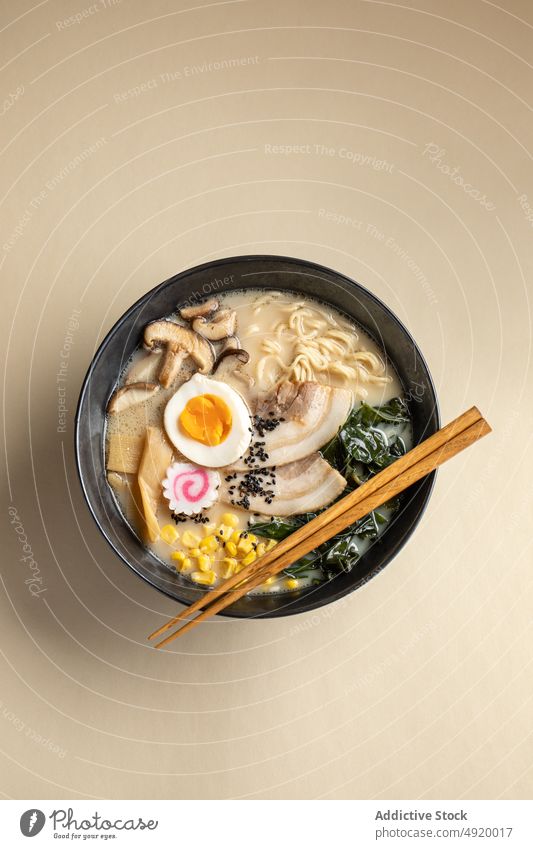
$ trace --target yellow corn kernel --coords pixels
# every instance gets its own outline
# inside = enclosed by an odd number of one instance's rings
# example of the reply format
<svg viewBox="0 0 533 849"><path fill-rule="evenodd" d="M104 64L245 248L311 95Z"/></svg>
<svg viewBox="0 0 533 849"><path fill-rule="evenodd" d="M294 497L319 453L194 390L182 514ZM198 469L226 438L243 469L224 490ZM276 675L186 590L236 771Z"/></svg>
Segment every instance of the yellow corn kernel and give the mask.
<svg viewBox="0 0 533 849"><path fill-rule="evenodd" d="M293 590L298 588L299 584L298 580L294 578L289 578L286 580L286 584L287 588Z"/></svg>
<svg viewBox="0 0 533 849"><path fill-rule="evenodd" d="M245 532L247 535L247 539L251 541L252 543L256 543L257 542L257 538L254 534L249 532Z"/></svg>
<svg viewBox="0 0 533 849"><path fill-rule="evenodd" d="M237 515L230 513L224 513L221 520L224 524L233 528L237 527L239 521Z"/></svg>
<svg viewBox="0 0 533 849"><path fill-rule="evenodd" d="M237 549L239 553L245 554L249 553L253 548L253 542L246 538L242 538L237 545Z"/></svg>
<svg viewBox="0 0 533 849"><path fill-rule="evenodd" d="M179 550L171 553L170 557L172 558L170 559L177 561L181 563L185 560L186 556L185 552Z"/></svg>
<svg viewBox="0 0 533 849"><path fill-rule="evenodd" d="M242 559L241 563L242 561L243 566L245 566L249 565L256 560L256 553L253 549Z"/></svg>
<svg viewBox="0 0 533 849"><path fill-rule="evenodd" d="M223 569L222 576L225 580L226 579L232 576L239 565L237 560L231 557L227 557L222 560L222 565Z"/></svg>
<svg viewBox="0 0 533 849"><path fill-rule="evenodd" d="M218 541L214 535L210 534L203 539L200 543L200 548L202 552L216 551L218 547Z"/></svg>
<svg viewBox="0 0 533 849"><path fill-rule="evenodd" d="M272 539L270 539L266 544L266 550L269 551L277 545L276 541Z"/></svg>
<svg viewBox="0 0 533 849"><path fill-rule="evenodd" d="M182 535L181 540L184 545L189 548L197 548L200 542L200 538L192 532L186 529Z"/></svg>
<svg viewBox="0 0 533 849"><path fill-rule="evenodd" d="M211 570L212 563L211 559L208 555L200 553L197 557L198 566L201 571L206 572Z"/></svg>
<svg viewBox="0 0 533 849"><path fill-rule="evenodd" d="M191 548L189 551L189 555L192 557L197 557L201 555L202 553L200 548Z"/></svg>
<svg viewBox="0 0 533 849"><path fill-rule="evenodd" d="M223 524L217 529L216 534L217 538L225 542L229 540L232 534L232 528L227 525Z"/></svg>
<svg viewBox="0 0 533 849"><path fill-rule="evenodd" d="M161 528L160 533L161 537L165 542L169 544L173 544L179 538L179 534L174 525L168 524Z"/></svg>
<svg viewBox="0 0 533 849"><path fill-rule="evenodd" d="M193 572L191 576L194 581L199 584L204 585L211 586L215 583L216 579L216 575L214 571L211 570L206 572L198 571Z"/></svg>
<svg viewBox="0 0 533 849"><path fill-rule="evenodd" d="M231 541L237 544L239 541L241 537L241 535L239 531L233 531L232 535L231 536Z"/></svg>
<svg viewBox="0 0 533 849"><path fill-rule="evenodd" d="M267 550L266 545L265 543L259 543L256 548L256 553L258 558L265 554L266 550Z"/></svg>
<svg viewBox="0 0 533 849"><path fill-rule="evenodd" d="M204 537L214 533L216 526L213 522L209 524L205 524L203 525L203 529Z"/></svg>
<svg viewBox="0 0 533 849"><path fill-rule="evenodd" d="M225 547L227 553L233 557L237 554L237 546L234 541L229 540L231 541L226 542Z"/></svg>
<svg viewBox="0 0 533 849"><path fill-rule="evenodd" d="M191 558L187 557L184 558L186 559L184 559L179 567L180 572L184 573L189 572L193 565Z"/></svg>

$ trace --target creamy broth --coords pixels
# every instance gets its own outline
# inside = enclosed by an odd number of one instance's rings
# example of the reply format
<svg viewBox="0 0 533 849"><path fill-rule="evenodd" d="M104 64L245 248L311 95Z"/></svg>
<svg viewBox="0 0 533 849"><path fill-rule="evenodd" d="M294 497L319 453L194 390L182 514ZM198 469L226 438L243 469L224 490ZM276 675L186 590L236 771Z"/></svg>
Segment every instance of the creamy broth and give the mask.
<svg viewBox="0 0 533 849"><path fill-rule="evenodd" d="M308 311L318 318L326 317L337 323L340 328L346 329L357 337L358 348L370 352L383 360L383 353L371 337L342 314L329 305L323 305L313 299L287 293L274 291L267 293L251 291L231 293L225 296L224 303L237 311L238 319L238 334L243 348L250 352L250 362L257 364L264 354L261 347L273 337L273 328L287 318L287 310ZM388 399L402 394L401 384L395 371L389 362L385 369L385 373L390 380L384 385L369 383L363 385L355 379L342 380L342 376L331 374L317 376L317 379L329 385L347 388L352 391L354 401L364 397L372 406L384 403ZM290 346L287 336L283 334L275 337L281 348L280 357L286 361ZM260 391L268 391L271 384L266 381L258 384L248 395L253 397Z"/></svg>
<svg viewBox="0 0 533 849"><path fill-rule="evenodd" d="M375 407L403 394L398 376L373 339L343 315L331 307L301 295L275 291L253 290L232 292L220 298L220 308L234 310L237 315L236 334L240 348L249 353L249 361L237 370L230 368L220 378L239 393L253 411L260 398L270 393L280 380L295 380L300 376L329 386L342 388L351 392L351 405L357 405L362 400ZM276 515L275 498L271 512L251 513L235 504L218 501L195 518L174 518L166 498L159 499L156 516L160 528L174 527L180 536L171 542L161 537L154 542L147 542L143 530L143 513L135 472L108 470L108 480L120 508L132 530L150 549L157 558L171 569L178 569L188 578L198 573L172 558L176 551L183 551L191 561L190 551L196 551L204 539L216 535L223 522L222 517L231 514L234 522L233 534L250 529L253 535L253 524ZM106 435L107 452L112 438L119 435L139 441L143 439L148 426L164 432L163 416L166 405L178 388L195 373L195 365L188 358L169 389L162 388L147 400L107 416ZM162 355L139 348L126 365L118 383L119 387L138 380L156 382ZM313 570L312 563L303 576L296 578L284 575L252 591L261 593L287 591L306 587L323 578L320 570ZM376 372L375 380L361 380L357 375L337 372L338 366L348 372L359 357L362 365L370 363ZM222 545L212 553L212 570L217 574L217 582L225 577L223 564L228 556L227 546ZM309 375L310 364L304 355L298 360L298 351L304 350L306 343L295 338L302 329L310 343L311 359L319 368ZM347 333L356 354L349 354L344 365L335 356L336 346L343 345ZM195 535L197 545L183 546L184 532ZM410 427L405 427L402 435L407 451L411 446ZM172 462L188 460L172 446ZM358 548L360 557L371 543L362 538ZM187 325L177 312L166 318L180 324ZM322 369L329 353L331 369ZM386 520L390 513L385 509L380 512ZM296 361L295 370L290 371L292 358ZM327 335L323 335L324 320L327 325ZM222 468L218 470L223 479L226 470ZM380 535L386 527L385 521L379 530ZM293 328L285 327L292 320Z"/></svg>

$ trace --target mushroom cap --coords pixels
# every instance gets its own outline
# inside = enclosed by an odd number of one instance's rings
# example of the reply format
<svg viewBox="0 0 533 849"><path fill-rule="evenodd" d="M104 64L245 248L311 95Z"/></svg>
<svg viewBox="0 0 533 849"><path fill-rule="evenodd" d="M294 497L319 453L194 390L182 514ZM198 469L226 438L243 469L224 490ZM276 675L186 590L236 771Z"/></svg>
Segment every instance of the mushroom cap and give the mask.
<svg viewBox="0 0 533 849"><path fill-rule="evenodd" d="M233 335L236 329L237 315L234 310L227 309L218 311L210 321L201 316L196 318L192 323L192 329L205 338L214 341L219 341Z"/></svg>
<svg viewBox="0 0 533 849"><path fill-rule="evenodd" d="M239 363L246 364L249 362L250 356L248 352L240 348L233 348L229 347L222 350L217 357L213 368L213 372L216 372L221 363L231 357L236 357Z"/></svg>
<svg viewBox="0 0 533 849"><path fill-rule="evenodd" d="M175 350L188 347L188 339L190 330L175 322L163 319L149 323L145 328L144 333L144 344L146 348L153 351L160 350L166 347L171 347Z"/></svg>
<svg viewBox="0 0 533 849"><path fill-rule="evenodd" d="M107 409L108 413L120 412L134 405L145 401L157 392L160 388L158 384L146 382L137 382L128 384L116 390L112 395L108 402Z"/></svg>
<svg viewBox="0 0 533 849"><path fill-rule="evenodd" d="M217 298L212 298L202 303L194 304L187 307L180 308L179 311L181 318L188 321L200 317L205 317L214 313L218 310L220 303Z"/></svg>
<svg viewBox="0 0 533 849"><path fill-rule="evenodd" d="M165 348L175 351L183 351L190 355L204 373L210 371L214 362L214 354L213 349L209 342L189 328L168 320L160 320L147 325L144 332L144 344L150 350L155 351Z"/></svg>
<svg viewBox="0 0 533 849"><path fill-rule="evenodd" d="M224 347L219 353L215 361L213 369L213 375L216 379L228 381L231 385L235 379L245 383L249 388L254 385L255 380L252 375L248 373L244 367L249 361L250 357L249 353L242 348ZM237 337L229 337L233 340Z"/></svg>

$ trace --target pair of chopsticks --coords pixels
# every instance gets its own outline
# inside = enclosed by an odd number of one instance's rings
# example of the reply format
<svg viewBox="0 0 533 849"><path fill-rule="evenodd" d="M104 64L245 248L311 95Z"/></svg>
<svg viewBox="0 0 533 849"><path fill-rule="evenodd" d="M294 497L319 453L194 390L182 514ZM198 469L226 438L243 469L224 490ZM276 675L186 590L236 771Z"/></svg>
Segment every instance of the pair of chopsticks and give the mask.
<svg viewBox="0 0 533 849"><path fill-rule="evenodd" d="M155 648L161 648L208 618L224 609L270 577L275 575L352 524L391 499L491 431L490 427L475 406L467 411L418 445L349 494L280 542L271 550L195 602L151 634L148 639L154 639L170 629L189 615L204 609L196 618L190 620L157 644Z"/></svg>

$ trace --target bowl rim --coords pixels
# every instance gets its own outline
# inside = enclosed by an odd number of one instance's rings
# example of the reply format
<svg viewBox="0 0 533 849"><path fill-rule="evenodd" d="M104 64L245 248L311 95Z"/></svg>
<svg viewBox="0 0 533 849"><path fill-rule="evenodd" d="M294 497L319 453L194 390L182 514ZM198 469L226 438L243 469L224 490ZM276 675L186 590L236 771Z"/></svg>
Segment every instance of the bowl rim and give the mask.
<svg viewBox="0 0 533 849"><path fill-rule="evenodd" d="M85 483L80 454L80 428L81 412L93 374L105 349L116 332L126 323L137 308L157 292L175 282L208 269L238 262L279 262L303 265L312 270L336 276L350 286L363 291L365 295L387 314L413 346L426 374L431 395L436 427L441 428L440 406L433 377L423 354L411 333L404 324L385 302L359 282L341 272L316 262L302 258L275 254L247 254L220 258L187 268L166 279L143 294L119 317L104 336L94 353L80 388L74 421L74 449L77 474L89 512L100 532L113 551L128 568L148 585L183 606L188 606L186 602L180 600L173 593L158 585L128 560L118 548L102 526L94 509ZM426 510L433 492L437 473L436 469L418 484L426 483L426 490L416 515L403 537L390 551L375 569L348 587L341 587L326 600L311 596L301 599L301 607L289 605L249 616L244 612L230 612L223 610L217 616L233 619L259 620L284 617L307 613L334 603L360 589L380 574L391 561L403 548L414 533ZM289 592L282 594L288 596Z"/></svg>

